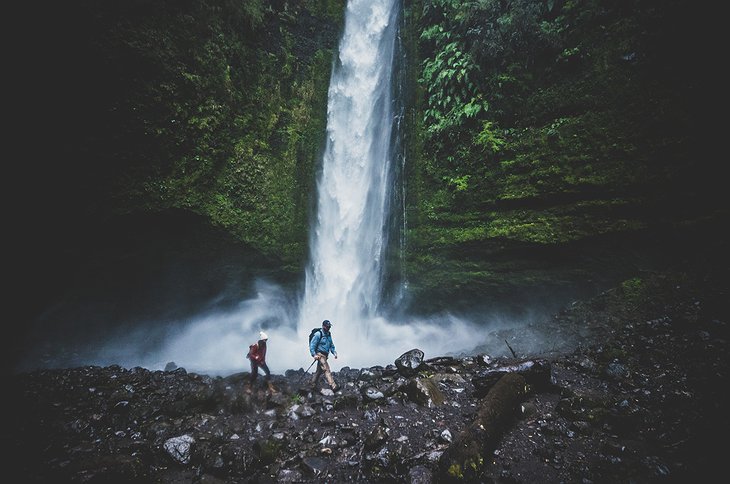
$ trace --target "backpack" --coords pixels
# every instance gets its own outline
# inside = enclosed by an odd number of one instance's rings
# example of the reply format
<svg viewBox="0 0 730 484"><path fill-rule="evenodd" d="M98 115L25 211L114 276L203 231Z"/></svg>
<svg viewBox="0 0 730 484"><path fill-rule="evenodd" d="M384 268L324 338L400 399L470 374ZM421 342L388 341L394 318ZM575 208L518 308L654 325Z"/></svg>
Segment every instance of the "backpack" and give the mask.
<svg viewBox="0 0 730 484"><path fill-rule="evenodd" d="M310 344L313 338L316 332L320 331L322 329L319 327L314 327L310 332L309 336L309 340Z"/></svg>

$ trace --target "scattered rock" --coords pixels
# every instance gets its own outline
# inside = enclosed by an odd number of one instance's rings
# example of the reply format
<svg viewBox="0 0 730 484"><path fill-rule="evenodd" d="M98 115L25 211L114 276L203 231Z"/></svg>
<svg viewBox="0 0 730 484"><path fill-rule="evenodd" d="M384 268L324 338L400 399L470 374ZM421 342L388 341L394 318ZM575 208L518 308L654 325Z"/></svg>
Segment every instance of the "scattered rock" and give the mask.
<svg viewBox="0 0 730 484"><path fill-rule="evenodd" d="M6 437L14 473L31 482L337 482L444 482L461 475L475 482L605 482L712 481L725 459L718 444L729 431L726 386L729 321L727 286L705 280L677 283L674 275L660 274L644 283L653 292L639 304L622 299L621 291L608 291L591 300L574 304L539 325L524 328L554 342L559 351L520 359L493 356L491 348L477 348L472 355L445 355L424 360L422 350L410 350L389 365L334 372L342 390L316 392L301 388L302 369L271 376L278 393L244 392L245 372L222 378L190 373L171 362L164 371L108 366L35 371L11 376L5 386L9 408ZM519 343L522 333L513 329L508 340ZM567 340L580 341L579 347L567 347ZM495 333L494 341L501 344L504 335Z"/></svg>

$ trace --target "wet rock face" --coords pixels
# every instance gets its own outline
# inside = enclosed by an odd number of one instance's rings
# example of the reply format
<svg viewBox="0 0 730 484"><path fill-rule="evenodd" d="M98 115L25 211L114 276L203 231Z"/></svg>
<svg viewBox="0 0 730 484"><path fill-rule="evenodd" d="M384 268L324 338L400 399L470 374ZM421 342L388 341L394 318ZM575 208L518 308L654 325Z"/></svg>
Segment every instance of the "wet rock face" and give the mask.
<svg viewBox="0 0 730 484"><path fill-rule="evenodd" d="M395 364L401 374L405 376L414 376L423 365L424 352L418 349L413 349L405 353L395 360Z"/></svg>
<svg viewBox="0 0 730 484"><path fill-rule="evenodd" d="M425 358L420 350L412 350L388 365L359 369L343 368L333 375L342 389L313 392L300 384L303 369L271 377L277 392L267 392L263 384L249 395L244 390L245 372L224 378L193 374L172 365L165 371L110 366L37 371L13 376L6 385L9 407L6 425L13 471L27 482L323 482L444 482L465 477L481 482L654 482L709 477L721 463L720 448L712 444L729 431L726 394L728 311L707 311L701 297L672 293L671 302L647 312L628 311L623 307L609 318L605 311L591 312L584 306L555 316L550 334L589 333L586 326L576 327L576 321L605 321L596 328L598 337L584 339L580 348L565 352L506 359L482 354ZM498 433L485 432L482 427L498 428ZM513 346L519 348L519 335L514 335Z"/></svg>

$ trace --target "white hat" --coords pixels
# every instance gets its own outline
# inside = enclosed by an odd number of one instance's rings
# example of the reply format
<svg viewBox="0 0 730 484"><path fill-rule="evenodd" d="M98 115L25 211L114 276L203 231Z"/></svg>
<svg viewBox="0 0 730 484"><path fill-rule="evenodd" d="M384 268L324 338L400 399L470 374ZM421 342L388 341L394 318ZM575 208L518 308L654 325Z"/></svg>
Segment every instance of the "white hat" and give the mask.
<svg viewBox="0 0 730 484"><path fill-rule="evenodd" d="M268 340L268 337L266 333L262 331L260 332L259 333L259 340Z"/></svg>

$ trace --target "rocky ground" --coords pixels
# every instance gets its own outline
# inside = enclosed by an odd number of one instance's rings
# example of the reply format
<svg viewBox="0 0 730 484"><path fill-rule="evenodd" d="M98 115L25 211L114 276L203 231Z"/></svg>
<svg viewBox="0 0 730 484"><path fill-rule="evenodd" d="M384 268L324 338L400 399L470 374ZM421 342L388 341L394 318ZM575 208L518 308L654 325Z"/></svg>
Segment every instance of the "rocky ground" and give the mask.
<svg viewBox="0 0 730 484"><path fill-rule="evenodd" d="M517 330L494 333L495 346L479 348L474 354L422 359L418 350L383 366L361 369L344 368L334 374L342 390L308 390L303 369L273 376L276 394L261 388L249 395L243 391L246 372L221 379L190 373L181 368L153 372L142 368L96 367L37 371L13 376L6 386L10 407L5 441L11 449L7 468L18 482L404 482L587 483L712 482L723 467L722 454L728 429L727 390L728 287L723 269L717 276L701 271L694 275L680 271L643 274L591 300L575 303L548 320ZM549 354L521 354L521 342L538 335L546 341ZM514 354L503 356L506 341Z"/></svg>

